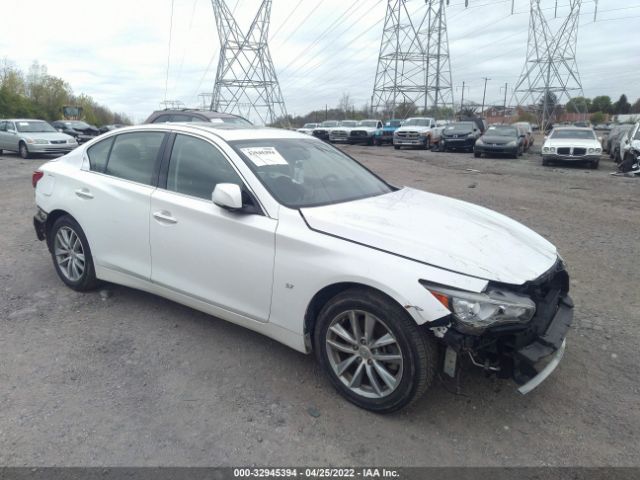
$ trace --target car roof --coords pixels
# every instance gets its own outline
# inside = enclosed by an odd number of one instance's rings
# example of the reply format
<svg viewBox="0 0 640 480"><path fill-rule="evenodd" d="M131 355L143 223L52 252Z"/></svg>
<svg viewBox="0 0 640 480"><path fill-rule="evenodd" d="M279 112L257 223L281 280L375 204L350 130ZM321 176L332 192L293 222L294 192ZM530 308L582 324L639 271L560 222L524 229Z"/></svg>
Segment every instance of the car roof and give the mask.
<svg viewBox="0 0 640 480"><path fill-rule="evenodd" d="M255 126L241 126L229 124L214 124L206 122L176 122L174 123L166 123L144 124L130 127L126 127L112 131L113 134L120 134L134 131L153 130L172 131L188 133L205 134L211 134L220 138L226 141L243 140L254 140L280 138L293 138L309 140L316 140L312 137L292 130Z"/></svg>
<svg viewBox="0 0 640 480"><path fill-rule="evenodd" d="M189 109L166 109L164 110L158 110L153 112L152 115L157 116L167 114L169 115L174 114L198 114L208 118L243 118L236 115L228 113L209 110Z"/></svg>
<svg viewBox="0 0 640 480"><path fill-rule="evenodd" d="M594 130L590 127L570 126L557 126L559 127L554 127L554 130L575 130L590 131Z"/></svg>
<svg viewBox="0 0 640 480"><path fill-rule="evenodd" d="M30 122L34 121L38 121L47 123L47 121L46 120L31 118L11 118L7 119L0 119L0 121L10 121L14 122L25 121L30 121Z"/></svg>

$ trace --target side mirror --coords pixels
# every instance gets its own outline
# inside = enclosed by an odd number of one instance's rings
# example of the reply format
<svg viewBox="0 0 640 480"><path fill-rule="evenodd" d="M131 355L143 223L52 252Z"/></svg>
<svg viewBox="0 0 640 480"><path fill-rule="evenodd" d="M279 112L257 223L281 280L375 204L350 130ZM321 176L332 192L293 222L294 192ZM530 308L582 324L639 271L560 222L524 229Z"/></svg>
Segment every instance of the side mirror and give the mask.
<svg viewBox="0 0 640 480"><path fill-rule="evenodd" d="M242 201L242 192L239 185L230 183L221 183L216 185L212 195L212 199L213 203L222 208L233 211L242 209L243 206Z"/></svg>

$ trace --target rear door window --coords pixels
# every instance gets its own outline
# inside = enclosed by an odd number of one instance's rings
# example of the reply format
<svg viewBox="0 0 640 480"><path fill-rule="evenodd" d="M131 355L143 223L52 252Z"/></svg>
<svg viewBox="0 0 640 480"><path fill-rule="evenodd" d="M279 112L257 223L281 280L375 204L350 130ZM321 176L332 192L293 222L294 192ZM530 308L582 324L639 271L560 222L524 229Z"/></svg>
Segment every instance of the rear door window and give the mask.
<svg viewBox="0 0 640 480"><path fill-rule="evenodd" d="M137 132L116 135L104 173L123 179L152 186L162 144L165 134L160 132Z"/></svg>
<svg viewBox="0 0 640 480"><path fill-rule="evenodd" d="M97 143L89 148L87 151L87 155L90 163L90 169L100 173L104 173L110 151L115 137L112 137Z"/></svg>

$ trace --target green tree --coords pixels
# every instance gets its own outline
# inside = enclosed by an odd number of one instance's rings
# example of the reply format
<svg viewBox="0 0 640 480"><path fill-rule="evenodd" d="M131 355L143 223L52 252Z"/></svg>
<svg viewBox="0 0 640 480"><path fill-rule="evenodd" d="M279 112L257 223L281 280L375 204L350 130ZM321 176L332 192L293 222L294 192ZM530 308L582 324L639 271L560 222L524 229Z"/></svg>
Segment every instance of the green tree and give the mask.
<svg viewBox="0 0 640 480"><path fill-rule="evenodd" d="M589 113L601 112L606 113L612 113L612 102L610 96L598 96L593 99L591 103L591 107Z"/></svg>
<svg viewBox="0 0 640 480"><path fill-rule="evenodd" d="M631 113L638 114L640 114L640 98L632 105L631 109Z"/></svg>
<svg viewBox="0 0 640 480"><path fill-rule="evenodd" d="M591 105L591 99L583 97L573 97L566 103L565 108L566 111L572 113L586 113L590 111Z"/></svg>
<svg viewBox="0 0 640 480"><path fill-rule="evenodd" d="M622 94L620 98L613 106L613 113L618 114L629 114L631 109L631 106L625 94Z"/></svg>
<svg viewBox="0 0 640 480"><path fill-rule="evenodd" d="M594 112L590 117L590 122L595 125L596 124L600 124L606 121L606 116L604 113L600 112Z"/></svg>

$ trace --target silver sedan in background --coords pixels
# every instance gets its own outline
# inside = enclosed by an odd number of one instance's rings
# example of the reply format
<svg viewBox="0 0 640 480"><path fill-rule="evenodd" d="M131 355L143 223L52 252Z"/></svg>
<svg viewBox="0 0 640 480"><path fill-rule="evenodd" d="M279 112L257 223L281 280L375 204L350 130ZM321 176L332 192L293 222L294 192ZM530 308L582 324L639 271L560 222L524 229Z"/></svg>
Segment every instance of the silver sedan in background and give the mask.
<svg viewBox="0 0 640 480"><path fill-rule="evenodd" d="M65 154L76 148L78 144L74 138L70 136L59 132L48 123L46 121L34 119L8 119L6 120L0 120L0 154L5 150L17 152L21 157L26 159L32 154Z"/></svg>

